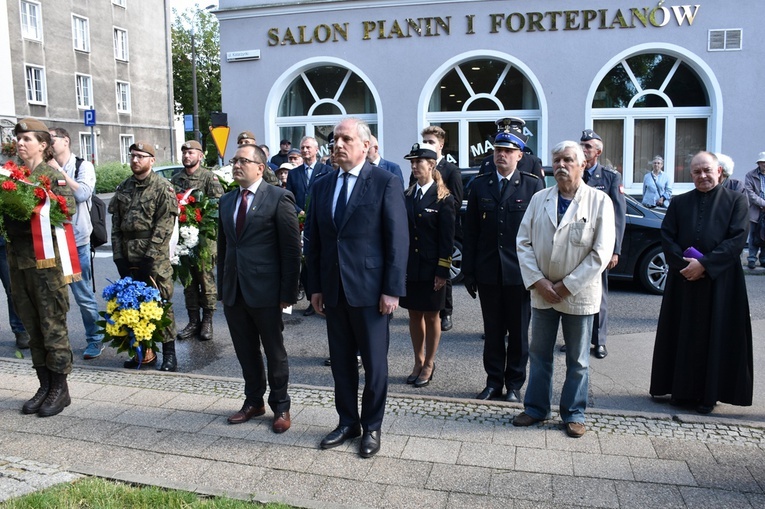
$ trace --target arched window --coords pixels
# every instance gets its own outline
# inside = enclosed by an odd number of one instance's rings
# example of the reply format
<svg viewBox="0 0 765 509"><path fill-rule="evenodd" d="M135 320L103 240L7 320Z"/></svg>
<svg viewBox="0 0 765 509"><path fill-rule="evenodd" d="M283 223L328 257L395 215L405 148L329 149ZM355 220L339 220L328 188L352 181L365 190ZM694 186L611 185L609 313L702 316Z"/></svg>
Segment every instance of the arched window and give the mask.
<svg viewBox="0 0 765 509"><path fill-rule="evenodd" d="M632 55L619 61L600 82L594 94L591 105L593 128L603 139L605 148L600 163L608 164L622 173L625 186L641 193L644 176L650 171L652 158L658 154L665 159L665 170L674 182L679 184L690 183L690 159L698 150L712 149L712 128L713 108L707 86L690 61L682 56L653 51Z"/></svg>
<svg viewBox="0 0 765 509"><path fill-rule="evenodd" d="M447 133L444 151L449 160L462 167L477 166L492 149L490 138L496 131L495 120L505 116L522 117L526 122L526 132L529 136L529 146L536 154L538 147L540 124L542 115L537 90L530 79L528 71L518 63L514 63L500 55L457 57L457 63L446 65L427 99L427 109L424 120L427 125L440 125Z"/></svg>
<svg viewBox="0 0 765 509"><path fill-rule="evenodd" d="M338 65L328 64L313 66L299 73L287 87L279 102L276 122L279 132L279 139L290 139L294 148L298 146L300 139L306 135L315 137L318 141L322 157L328 154L327 145L329 134L337 123L347 116L351 115L362 119L369 123L373 133L377 132L377 106L370 89L361 77L351 70Z"/></svg>

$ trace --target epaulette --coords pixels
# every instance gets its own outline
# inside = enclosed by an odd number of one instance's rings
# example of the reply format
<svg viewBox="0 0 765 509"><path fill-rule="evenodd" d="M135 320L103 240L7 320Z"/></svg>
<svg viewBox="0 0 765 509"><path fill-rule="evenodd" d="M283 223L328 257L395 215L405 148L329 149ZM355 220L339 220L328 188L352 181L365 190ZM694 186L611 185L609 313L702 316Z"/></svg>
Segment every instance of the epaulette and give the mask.
<svg viewBox="0 0 765 509"><path fill-rule="evenodd" d="M488 175L492 175L492 173L480 173L475 176L474 179L477 179L485 177Z"/></svg>
<svg viewBox="0 0 765 509"><path fill-rule="evenodd" d="M531 177L538 180L540 179L540 177L532 173L527 172L523 171L520 171L521 174L527 176L527 177Z"/></svg>
<svg viewBox="0 0 765 509"><path fill-rule="evenodd" d="M618 174L619 172L610 167L604 166L602 166L602 169L605 171L613 173Z"/></svg>

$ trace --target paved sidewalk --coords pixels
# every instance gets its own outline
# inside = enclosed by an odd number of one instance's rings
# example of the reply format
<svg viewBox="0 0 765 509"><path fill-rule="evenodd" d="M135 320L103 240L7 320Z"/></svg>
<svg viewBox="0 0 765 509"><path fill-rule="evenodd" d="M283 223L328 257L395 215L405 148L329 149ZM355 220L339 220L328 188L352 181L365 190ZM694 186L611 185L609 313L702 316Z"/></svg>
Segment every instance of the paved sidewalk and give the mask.
<svg viewBox="0 0 765 509"><path fill-rule="evenodd" d="M291 386L293 428L281 436L270 432L271 413L241 425L227 425L226 417L241 407L242 382L234 379L77 367L70 377L73 402L61 415L45 419L19 413L22 404L38 386L28 361L0 360L0 500L58 482L67 482L81 474L260 501L280 501L300 507L389 507L393 508L530 507L765 507L765 427L707 416L670 416L620 412L588 412L588 432L582 439L568 439L557 419L531 428L514 428L510 421L520 410L520 405L390 395L380 454L366 461L357 455L358 439L338 449L321 451L317 444L337 423L330 389Z"/></svg>

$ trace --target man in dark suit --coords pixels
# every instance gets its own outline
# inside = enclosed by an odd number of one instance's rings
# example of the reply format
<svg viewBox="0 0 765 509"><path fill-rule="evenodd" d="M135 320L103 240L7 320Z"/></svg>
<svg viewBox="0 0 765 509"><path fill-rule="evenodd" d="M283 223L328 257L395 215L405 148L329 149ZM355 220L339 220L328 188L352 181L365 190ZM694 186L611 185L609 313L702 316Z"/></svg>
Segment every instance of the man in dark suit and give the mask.
<svg viewBox="0 0 765 509"><path fill-rule="evenodd" d="M541 159L533 154L531 150L528 146L524 146L522 157L517 166L517 170L535 175L541 179L544 187L544 172ZM528 142L528 136L522 133L525 126L525 120L514 117L506 117L496 121L498 132L503 132L507 126L514 124L519 132L515 133L520 137L524 144ZM496 172L493 155L487 157L483 160L479 169L479 175L487 173L492 174Z"/></svg>
<svg viewBox="0 0 765 509"><path fill-rule="evenodd" d="M287 391L289 375L288 359L283 340L282 310L297 301L300 260L300 238L293 194L279 187L266 184L262 178L266 165L266 156L256 145L240 145L232 161L233 177L241 187L240 191L231 191L220 198L219 211L218 260L217 273L218 297L223 301L225 314L237 357L241 366L245 383L245 401L240 411L227 418L229 423L238 424L265 413L263 397L266 389L266 377L261 350L262 343L268 365L269 404L274 414L272 429L279 434L290 428L290 401Z"/></svg>
<svg viewBox="0 0 765 509"><path fill-rule="evenodd" d="M433 147L437 155L437 164L436 169L440 172L445 185L454 199L457 211L461 208L463 197L463 187L460 169L455 164L448 161L443 155L443 151L446 135L445 131L439 126L428 126L421 131L422 143ZM445 287L446 291L446 300L445 307L440 313L442 331L449 331L453 328L452 314L453 310L452 287L451 278L447 278ZM459 213L457 214L454 238L462 240L462 233ZM410 186L414 184L414 175L410 179Z"/></svg>
<svg viewBox="0 0 765 509"><path fill-rule="evenodd" d="M587 129L582 132L580 143L584 152L586 161L586 168L583 174L583 180L589 186L600 190L608 194L613 204L615 216L616 236L614 251L611 260L602 274L602 296L599 314L595 314L592 337L593 353L596 358L603 359L608 353L606 347L608 310L607 306L608 296L608 271L618 264L626 222L626 202L620 173L599 163L598 159L603 150L603 143L601 137L591 129Z"/></svg>
<svg viewBox="0 0 765 509"><path fill-rule="evenodd" d="M402 171L399 165L390 161L383 159L379 153L379 146L378 141L375 136L371 136L369 149L367 155L367 161L371 164L376 166L397 176L400 180L403 187L404 185L404 180Z"/></svg>
<svg viewBox="0 0 765 509"><path fill-rule="evenodd" d="M308 289L314 309L326 315L329 350L335 387L335 402L340 424L322 440L321 447L325 449L339 446L349 439L363 434L359 454L367 459L380 450L380 433L387 395L388 373L389 322L391 313L397 308L399 297L404 294L408 249L408 229L403 189L399 180L390 173L368 163L365 158L370 146L371 133L367 124L355 118L348 118L335 127L333 160L341 169L315 182L308 218ZM365 384L359 417L357 393L359 381L356 355L359 351L365 372Z"/></svg>
<svg viewBox="0 0 765 509"><path fill-rule="evenodd" d="M318 149L318 144L315 138L306 136L301 139L300 150L303 163L289 172L286 189L292 192L295 197L296 203L295 207L298 213L303 212L307 210L310 197L310 191L315 181L319 178L331 172L333 168L317 161ZM309 316L316 314L313 306L310 303L302 315ZM307 284L307 271L304 266L301 275L301 281L305 289Z"/></svg>
<svg viewBox="0 0 765 509"><path fill-rule="evenodd" d="M530 293L523 283L516 248L516 236L525 212L533 195L544 188L542 181L535 175L519 171L517 167L523 155L524 142L521 119L510 119L503 131L497 133L494 144L494 159L497 170L491 174L480 175L471 185L465 219L464 259L463 268L465 287L473 298L479 293L485 333L483 361L487 377L486 387L476 397L483 400L501 397L505 386L508 390L504 399L509 402L520 402L520 390L526 379L526 368L529 352L528 332L531 313Z"/></svg>

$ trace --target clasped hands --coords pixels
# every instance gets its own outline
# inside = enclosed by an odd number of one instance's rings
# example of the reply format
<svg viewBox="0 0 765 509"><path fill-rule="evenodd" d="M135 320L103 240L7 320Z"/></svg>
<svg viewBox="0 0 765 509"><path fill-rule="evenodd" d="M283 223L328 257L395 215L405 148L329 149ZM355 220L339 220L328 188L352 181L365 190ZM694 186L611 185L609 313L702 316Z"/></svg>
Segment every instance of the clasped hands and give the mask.
<svg viewBox="0 0 765 509"><path fill-rule="evenodd" d="M547 279L542 279L534 283L534 287L547 302L554 304L559 303L571 293L569 291L565 286L561 280L555 283Z"/></svg>
<svg viewBox="0 0 765 509"><path fill-rule="evenodd" d="M678 272L689 281L695 281L705 277L705 269L703 265L697 259L684 257L683 259L689 264Z"/></svg>

